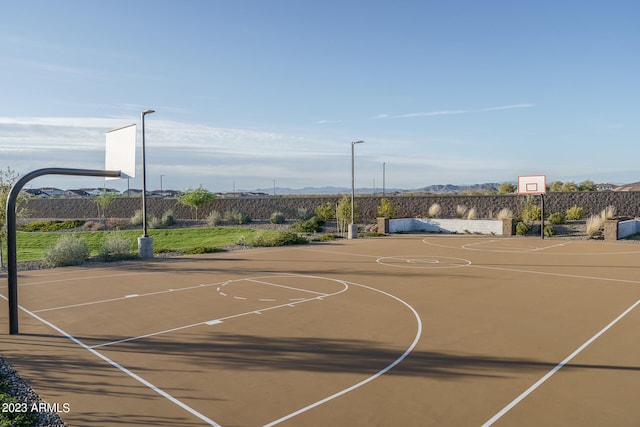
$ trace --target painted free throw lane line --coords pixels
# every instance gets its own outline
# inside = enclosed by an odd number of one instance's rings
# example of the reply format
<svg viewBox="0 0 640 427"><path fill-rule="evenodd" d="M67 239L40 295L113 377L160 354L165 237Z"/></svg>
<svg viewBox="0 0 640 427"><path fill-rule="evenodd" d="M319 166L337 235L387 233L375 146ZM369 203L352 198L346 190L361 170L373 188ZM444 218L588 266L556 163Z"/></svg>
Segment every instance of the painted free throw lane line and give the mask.
<svg viewBox="0 0 640 427"><path fill-rule="evenodd" d="M222 426L184 403L158 387L104 355L96 350L91 348L78 339L32 312L21 306L18 307L30 316L48 326L78 345L127 375L168 400L190 413L203 421L209 425L215 427L222 427ZM6 300L3 294L0 297Z"/></svg>
<svg viewBox="0 0 640 427"><path fill-rule="evenodd" d="M534 391L568 363L575 357L623 318L630 312L640 304L640 299L631 306L601 330L582 345L570 355L561 362L528 389L506 406L489 420L482 425L482 427L488 427L492 425Z"/></svg>

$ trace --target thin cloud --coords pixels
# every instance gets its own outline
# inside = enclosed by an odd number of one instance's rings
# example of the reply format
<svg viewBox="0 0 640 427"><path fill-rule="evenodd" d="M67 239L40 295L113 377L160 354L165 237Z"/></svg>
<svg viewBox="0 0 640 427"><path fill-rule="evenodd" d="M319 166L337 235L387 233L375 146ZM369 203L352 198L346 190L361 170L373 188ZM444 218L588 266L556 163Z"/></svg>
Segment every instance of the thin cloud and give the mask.
<svg viewBox="0 0 640 427"><path fill-rule="evenodd" d="M434 116L447 115L464 114L470 112L467 110L441 110L443 111L422 112L414 113L410 113L401 115L393 116L393 118L403 118L424 117L429 117Z"/></svg>
<svg viewBox="0 0 640 427"><path fill-rule="evenodd" d="M342 120L323 120L325 119L316 121L316 124L337 124L342 122Z"/></svg>
<svg viewBox="0 0 640 427"><path fill-rule="evenodd" d="M493 111L502 110L515 109L526 108L530 108L535 106L535 104L529 103L524 103L522 104L518 104L502 106L494 107L490 107L478 110L479 111Z"/></svg>
<svg viewBox="0 0 640 427"><path fill-rule="evenodd" d="M379 114L371 117L372 120L391 119L413 118L426 117L467 114L477 112L482 112L503 110L527 108L535 107L535 104L529 103L523 103L521 104L517 104L493 107L489 107L475 110L442 110L426 112L419 112L396 115L384 114Z"/></svg>

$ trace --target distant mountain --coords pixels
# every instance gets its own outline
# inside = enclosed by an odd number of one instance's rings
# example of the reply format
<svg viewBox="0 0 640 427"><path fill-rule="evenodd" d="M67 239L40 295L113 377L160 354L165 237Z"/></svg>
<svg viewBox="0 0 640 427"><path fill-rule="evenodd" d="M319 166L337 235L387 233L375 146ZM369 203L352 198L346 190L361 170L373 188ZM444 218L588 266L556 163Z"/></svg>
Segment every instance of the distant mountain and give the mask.
<svg viewBox="0 0 640 427"><path fill-rule="evenodd" d="M499 183L483 183L485 184L462 185L455 185L451 184L441 185L433 185L425 187L414 191L419 191L423 192L439 194L455 194L469 192L478 192L483 193L487 191L487 190L496 191L501 184Z"/></svg>
<svg viewBox="0 0 640 427"><path fill-rule="evenodd" d="M407 189L389 188L385 189L385 194L410 193L454 194L469 192L479 192L483 193L490 189L496 191L500 183L487 183L483 184L463 185L445 184L447 185L433 185L417 189ZM326 195L347 194L351 194L351 188L345 187L340 187L326 186L324 187L307 187L295 189L289 188L275 187L275 195ZM374 194L374 188L355 188L356 194ZM274 188L261 188L251 191L254 193L262 193L272 195L274 194ZM375 194L382 194L382 189L376 187Z"/></svg>

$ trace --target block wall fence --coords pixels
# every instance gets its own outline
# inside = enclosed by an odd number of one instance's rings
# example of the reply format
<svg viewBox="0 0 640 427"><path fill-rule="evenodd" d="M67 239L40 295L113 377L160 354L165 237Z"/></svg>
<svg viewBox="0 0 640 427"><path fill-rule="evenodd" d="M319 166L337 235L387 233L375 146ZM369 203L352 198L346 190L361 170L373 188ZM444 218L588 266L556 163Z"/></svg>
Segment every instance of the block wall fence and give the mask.
<svg viewBox="0 0 640 427"><path fill-rule="evenodd" d="M386 196L397 209L397 218L426 217L430 206L436 202L442 206L441 218L455 218L457 205L463 205L469 208L476 208L478 218L487 218L504 208L510 209L515 213L520 212L528 197L520 195L452 196L424 195L426 196ZM238 198L226 198L220 197L200 207L198 211L198 218L203 219L212 211L224 212L235 209L245 212L254 220L268 219L273 212L283 212L288 219L295 219L299 208L304 208L313 213L317 207L329 203L336 205L343 196L309 197L301 196L287 197ZM618 216L640 217L640 192L554 192L545 195L545 214L556 212L563 212L575 205L583 208L587 216L598 213L608 206L615 206ZM95 201L91 199L77 198L63 198L41 199L34 198L23 202L18 207L23 218L40 219L93 219L99 216ZM160 218L165 211L172 210L176 219L195 219L195 211L191 208L183 205L173 198L147 198L148 213ZM119 197L107 209L106 218L131 218L142 206L141 197ZM356 196L357 208L363 222L374 222L381 196ZM534 203L540 204L540 196L529 196Z"/></svg>

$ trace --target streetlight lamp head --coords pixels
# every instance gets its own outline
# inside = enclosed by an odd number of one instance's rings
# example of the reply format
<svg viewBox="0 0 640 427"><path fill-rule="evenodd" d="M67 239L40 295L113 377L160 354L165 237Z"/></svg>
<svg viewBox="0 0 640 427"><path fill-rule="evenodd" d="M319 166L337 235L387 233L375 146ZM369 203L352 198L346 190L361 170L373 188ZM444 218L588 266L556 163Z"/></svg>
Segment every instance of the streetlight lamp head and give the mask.
<svg viewBox="0 0 640 427"><path fill-rule="evenodd" d="M142 112L143 115L150 114L155 112L155 110L151 109L149 109Z"/></svg>
<svg viewBox="0 0 640 427"><path fill-rule="evenodd" d="M352 143L353 145L363 143L365 142L363 140L359 140L357 141L353 141Z"/></svg>

